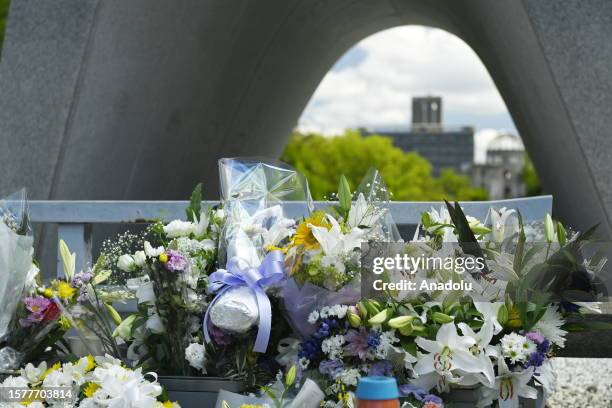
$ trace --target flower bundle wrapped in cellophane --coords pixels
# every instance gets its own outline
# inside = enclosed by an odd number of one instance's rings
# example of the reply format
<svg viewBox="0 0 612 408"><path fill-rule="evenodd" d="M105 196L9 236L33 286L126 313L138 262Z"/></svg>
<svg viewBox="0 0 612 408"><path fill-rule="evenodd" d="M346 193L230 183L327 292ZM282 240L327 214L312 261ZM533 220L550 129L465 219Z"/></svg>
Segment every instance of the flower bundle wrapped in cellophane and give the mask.
<svg viewBox="0 0 612 408"><path fill-rule="evenodd" d="M370 169L355 192L351 193L346 177L341 177L335 203L314 212L300 220L286 250L287 256L291 264L290 278L283 287L284 308L295 331L301 335L312 334L312 328L306 323L309 315L314 309L340 304L355 304L361 297L361 282L360 278L362 250L370 242L399 242L401 238L389 210L389 193L377 169Z"/></svg>
<svg viewBox="0 0 612 408"><path fill-rule="evenodd" d="M226 212L226 220L220 241L219 254L219 270L210 275L209 290L215 296L206 313L205 323L205 333L212 349L231 349L239 354L244 361L241 368L232 372L243 379L245 375L254 380L244 367L268 367L268 375L274 376L276 363L274 359L276 344L289 330L278 308L277 289L286 276L286 270L284 248L295 231L295 221L287 215L288 205L293 206L293 210L307 215L311 203L307 185L303 177L293 169L281 163L256 159L222 159L219 163L222 203Z"/></svg>
<svg viewBox="0 0 612 408"><path fill-rule="evenodd" d="M26 190L22 190L0 201L0 366L0 370L13 370L18 368L22 362L38 358L47 347L53 345L64 332L57 327L60 314L57 306L54 302L38 293L39 285L39 270L33 261L33 241L28 220Z"/></svg>

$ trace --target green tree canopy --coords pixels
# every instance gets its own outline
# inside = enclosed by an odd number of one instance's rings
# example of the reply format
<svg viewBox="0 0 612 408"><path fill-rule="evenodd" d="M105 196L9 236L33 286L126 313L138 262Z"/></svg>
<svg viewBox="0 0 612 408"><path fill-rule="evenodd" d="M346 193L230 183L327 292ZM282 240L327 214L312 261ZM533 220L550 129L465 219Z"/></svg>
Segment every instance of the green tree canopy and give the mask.
<svg viewBox="0 0 612 408"><path fill-rule="evenodd" d="M0 52L1 52L4 36L8 14L9 7L10 3L10 0L0 0Z"/></svg>
<svg viewBox="0 0 612 408"><path fill-rule="evenodd" d="M458 200L486 200L486 191L472 186L469 179L450 170L444 170L438 178L432 176L432 167L428 161L416 153L407 153L394 146L390 138L376 135L364 137L357 131L346 131L343 135L335 137L325 137L321 135L294 133L280 159L294 167L307 177L314 199L321 200L336 192L340 176L344 174L348 179L351 189L355 189L371 166L378 169L392 194L392 200L420 201Z"/></svg>

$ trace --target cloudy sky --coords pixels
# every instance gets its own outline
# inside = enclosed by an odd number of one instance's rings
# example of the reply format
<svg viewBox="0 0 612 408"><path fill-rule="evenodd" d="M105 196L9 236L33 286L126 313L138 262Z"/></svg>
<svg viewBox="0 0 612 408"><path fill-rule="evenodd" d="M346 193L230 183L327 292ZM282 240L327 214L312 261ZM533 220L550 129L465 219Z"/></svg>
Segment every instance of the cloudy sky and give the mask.
<svg viewBox="0 0 612 408"><path fill-rule="evenodd" d="M442 30L418 26L406 26L391 29L378 33L359 42L342 57L324 78L305 109L299 121L298 128L330 134L336 134L347 128L368 127L408 127L411 119L411 97L431 94L443 96L443 120L446 126L471 125L476 128L476 158L479 162L487 142L500 130L509 130L516 133L515 127L504 103L482 62L469 46L457 37Z"/></svg>

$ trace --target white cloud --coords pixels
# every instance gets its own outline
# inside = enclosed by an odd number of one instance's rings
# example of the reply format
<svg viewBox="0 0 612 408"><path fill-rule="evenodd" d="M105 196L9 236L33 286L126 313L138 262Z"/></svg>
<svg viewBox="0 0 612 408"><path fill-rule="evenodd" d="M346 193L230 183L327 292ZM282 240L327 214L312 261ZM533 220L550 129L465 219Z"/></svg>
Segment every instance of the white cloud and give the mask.
<svg viewBox="0 0 612 408"><path fill-rule="evenodd" d="M502 128L512 123L504 103L483 64L471 48L456 36L442 30L419 26L404 26L383 31L365 39L353 47L334 68L324 78L303 113L298 125L302 129L316 130L326 133L335 133L346 128L386 126L408 127L411 119L411 97L430 94L443 96L443 114L454 119L446 125L474 125L479 129L479 118L483 119L483 128L499 122Z"/></svg>

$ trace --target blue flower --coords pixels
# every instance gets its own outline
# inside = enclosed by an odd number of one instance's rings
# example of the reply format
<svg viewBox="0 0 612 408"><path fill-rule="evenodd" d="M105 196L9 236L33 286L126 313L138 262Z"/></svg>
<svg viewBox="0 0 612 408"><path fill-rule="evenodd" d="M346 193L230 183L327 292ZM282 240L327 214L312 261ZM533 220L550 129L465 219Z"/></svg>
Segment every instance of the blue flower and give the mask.
<svg viewBox="0 0 612 408"><path fill-rule="evenodd" d="M373 363L368 372L368 376L393 376L393 366L391 362L387 360L384 360Z"/></svg>
<svg viewBox="0 0 612 408"><path fill-rule="evenodd" d="M381 341L380 338L380 334L379 332L375 330L371 330L368 334L367 339L367 343L369 348L375 348L379 346Z"/></svg>
<svg viewBox="0 0 612 408"><path fill-rule="evenodd" d="M319 370L321 374L325 374L330 376L331 378L335 379L337 375L338 375L343 371L344 367L343 362L339 359L332 360L324 360L320 362L319 366Z"/></svg>
<svg viewBox="0 0 612 408"><path fill-rule="evenodd" d="M530 354L527 365L527 367L532 367L530 366L536 367L540 367L543 363L545 359L545 354L537 351Z"/></svg>
<svg viewBox="0 0 612 408"><path fill-rule="evenodd" d="M419 387L412 384L405 384L399 386L399 389L401 396L406 397L412 396L418 400L422 402L423 398L427 395L427 392L423 389Z"/></svg>

